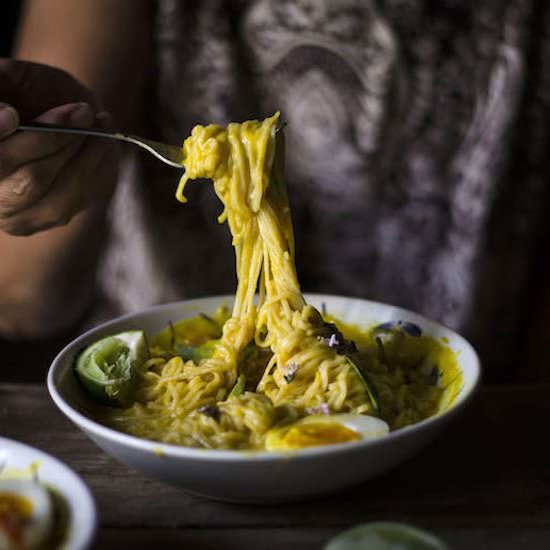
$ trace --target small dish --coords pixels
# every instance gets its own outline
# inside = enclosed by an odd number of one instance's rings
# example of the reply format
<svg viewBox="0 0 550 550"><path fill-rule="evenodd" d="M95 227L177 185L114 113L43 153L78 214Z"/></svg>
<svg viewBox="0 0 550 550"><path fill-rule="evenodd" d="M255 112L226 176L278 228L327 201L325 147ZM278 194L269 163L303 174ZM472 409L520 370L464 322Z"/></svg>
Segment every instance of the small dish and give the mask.
<svg viewBox="0 0 550 550"><path fill-rule="evenodd" d="M373 440L310 448L283 454L279 452L223 451L188 448L142 439L113 430L94 420L94 411L99 406L83 391L74 374L74 362L80 351L98 339L118 332L140 329L151 335L168 326L169 322L197 316L201 312L211 312L223 304L231 306L233 298L228 296L205 298L158 306L113 320L89 331L70 343L54 360L48 374L48 387L51 397L63 413L110 455L147 475L204 496L227 501L271 503L305 499L351 486L388 470L415 454L446 426L449 420L462 410L474 393L480 378L480 366L478 357L471 345L457 333L422 316L394 306L358 299L326 295L306 295L306 301L319 309L323 307L332 315L343 322L368 327L375 323L395 321L408 321L421 327L425 334L437 339L445 339L446 345L456 352L462 375L462 385L450 407L427 419Z"/></svg>
<svg viewBox="0 0 550 550"><path fill-rule="evenodd" d="M49 454L28 445L6 438L0 437L0 477L7 479L34 479L43 486L60 498L60 506L64 508L67 514L66 523L67 534L63 537L62 550L84 550L90 547L96 530L97 522L95 503L89 490L81 478L66 465Z"/></svg>

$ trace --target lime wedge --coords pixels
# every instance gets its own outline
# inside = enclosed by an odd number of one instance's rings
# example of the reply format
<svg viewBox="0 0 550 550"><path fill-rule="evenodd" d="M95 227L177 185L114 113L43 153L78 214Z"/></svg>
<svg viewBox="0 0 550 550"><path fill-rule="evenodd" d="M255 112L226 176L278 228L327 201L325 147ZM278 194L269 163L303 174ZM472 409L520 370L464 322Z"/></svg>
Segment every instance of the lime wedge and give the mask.
<svg viewBox="0 0 550 550"><path fill-rule="evenodd" d="M104 338L91 345L83 351L77 359L75 369L78 377L86 389L97 399L109 405L128 406L134 401L135 386L142 372L143 365L149 356L145 335L143 331L128 331Z"/></svg>
<svg viewBox="0 0 550 550"><path fill-rule="evenodd" d="M439 550L449 550L447 546L439 539L430 533L408 525L390 522L376 522L368 524L360 525L342 533L330 540L324 548L324 550Z"/></svg>

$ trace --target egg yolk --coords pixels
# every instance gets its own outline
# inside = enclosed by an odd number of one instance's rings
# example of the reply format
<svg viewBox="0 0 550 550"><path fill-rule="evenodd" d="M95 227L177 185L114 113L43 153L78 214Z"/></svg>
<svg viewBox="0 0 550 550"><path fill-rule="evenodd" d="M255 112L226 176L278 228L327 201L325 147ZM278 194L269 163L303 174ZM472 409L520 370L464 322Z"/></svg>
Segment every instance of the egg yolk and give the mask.
<svg viewBox="0 0 550 550"><path fill-rule="evenodd" d="M33 509L33 505L31 501L14 493L5 492L7 493L0 493L0 531L3 531L14 544L22 548L22 531L24 524L28 521L32 514Z"/></svg>
<svg viewBox="0 0 550 550"><path fill-rule="evenodd" d="M322 445L327 445L355 441L361 439L360 435L355 431L337 423L313 422L305 424L292 426L281 439L282 443L288 448L299 448Z"/></svg>

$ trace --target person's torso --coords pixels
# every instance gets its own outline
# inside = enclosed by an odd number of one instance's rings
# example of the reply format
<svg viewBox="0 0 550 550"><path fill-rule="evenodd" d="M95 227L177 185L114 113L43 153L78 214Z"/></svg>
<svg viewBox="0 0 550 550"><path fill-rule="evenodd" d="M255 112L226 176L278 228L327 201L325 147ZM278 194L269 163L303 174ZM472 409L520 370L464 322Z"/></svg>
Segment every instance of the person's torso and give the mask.
<svg viewBox="0 0 550 550"><path fill-rule="evenodd" d="M298 271L304 291L316 291L377 299L419 311L473 337L497 361L509 353L502 343L513 333L529 265L525 251L532 241L542 214L543 190L526 172L522 181L502 177L511 136L517 120L526 70L525 45L528 14L526 1L481 1L468 8L462 2L441 2L345 0L199 0L189 2L159 0L155 31L155 80L150 122L158 137L170 142L181 142L195 124L260 118L280 110L286 125L287 178L296 231ZM226 228L215 224L220 207L209 184L190 184L189 204L180 206L173 197L179 175L146 161L123 183L115 202L113 243L103 276L107 293L121 310L137 309L151 303L233 291L235 283L233 253Z"/></svg>

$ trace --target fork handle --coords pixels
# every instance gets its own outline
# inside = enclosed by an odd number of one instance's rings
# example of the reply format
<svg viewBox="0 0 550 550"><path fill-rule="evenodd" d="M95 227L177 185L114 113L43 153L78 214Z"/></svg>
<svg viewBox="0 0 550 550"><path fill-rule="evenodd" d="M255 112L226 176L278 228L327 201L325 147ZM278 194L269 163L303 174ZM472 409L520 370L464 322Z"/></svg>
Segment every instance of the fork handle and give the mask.
<svg viewBox="0 0 550 550"><path fill-rule="evenodd" d="M81 128L60 126L53 124L38 122L33 122L18 126L18 130L38 132L52 132L79 135L85 135L113 139L128 142L138 146L144 149L165 163L175 168L182 169L183 165L183 155L180 147L168 145L155 141L128 134L93 128Z"/></svg>
<svg viewBox="0 0 550 550"><path fill-rule="evenodd" d="M33 123L20 124L17 129L20 130L44 132L51 132L81 135L87 135L99 137L103 137L113 139L129 139L131 136L106 130L90 128L66 127L53 124L38 122L31 122Z"/></svg>

